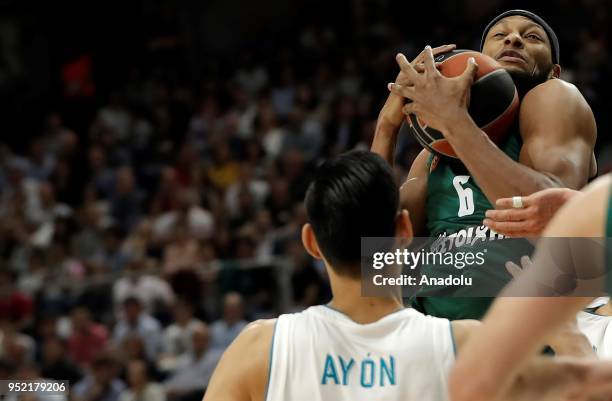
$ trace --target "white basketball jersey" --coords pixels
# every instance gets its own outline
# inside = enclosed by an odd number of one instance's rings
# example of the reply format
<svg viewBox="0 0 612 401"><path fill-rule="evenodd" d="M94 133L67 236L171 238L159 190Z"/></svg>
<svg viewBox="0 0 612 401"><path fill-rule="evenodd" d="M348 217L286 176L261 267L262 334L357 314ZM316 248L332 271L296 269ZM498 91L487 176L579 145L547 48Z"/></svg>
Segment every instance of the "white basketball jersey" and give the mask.
<svg viewBox="0 0 612 401"><path fill-rule="evenodd" d="M600 358L612 359L612 317L598 315L586 312L579 312L577 316L577 322L578 326L594 347L597 354Z"/></svg>
<svg viewBox="0 0 612 401"><path fill-rule="evenodd" d="M366 400L439 401L448 400L447 376L454 359L454 343L449 320L424 315L413 309L402 309L370 324L358 324L345 315L326 306L314 306L300 313L282 315L278 318L272 342L270 373L266 401L337 401L346 400L355 401Z"/></svg>

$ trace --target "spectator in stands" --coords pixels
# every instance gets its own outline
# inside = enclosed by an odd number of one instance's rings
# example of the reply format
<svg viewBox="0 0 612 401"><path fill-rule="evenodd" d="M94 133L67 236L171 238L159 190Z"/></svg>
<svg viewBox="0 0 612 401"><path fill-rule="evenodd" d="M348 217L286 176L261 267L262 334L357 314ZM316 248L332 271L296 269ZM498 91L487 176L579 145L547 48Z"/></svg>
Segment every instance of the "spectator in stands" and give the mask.
<svg viewBox="0 0 612 401"><path fill-rule="evenodd" d="M113 334L113 341L116 345L120 345L126 336L133 334L137 334L144 342L147 359L151 361L155 361L161 348L161 326L157 320L145 312L142 301L138 298L134 296L129 296L123 303L123 312L115 327Z"/></svg>
<svg viewBox="0 0 612 401"><path fill-rule="evenodd" d="M118 401L166 401L166 396L164 388L160 385L149 380L146 363L142 360L134 359L127 362L127 376L128 388L121 393Z"/></svg>
<svg viewBox="0 0 612 401"><path fill-rule="evenodd" d="M163 351L165 355L174 358L182 357L186 353L192 352L192 337L194 330L202 325L202 321L194 317L193 305L183 298L179 298L176 302L173 309L173 314L174 322L165 328L163 336Z"/></svg>
<svg viewBox="0 0 612 401"><path fill-rule="evenodd" d="M222 352L217 350L212 350L209 348L210 338L210 332L208 328L205 324L201 324L193 330L192 339L192 350L183 356L179 362L175 371L171 377L164 382L165 389L170 400L179 400L183 401L200 400L207 386L215 366L221 356Z"/></svg>
<svg viewBox="0 0 612 401"><path fill-rule="evenodd" d="M118 377L119 368L117 362L113 356L107 352L101 352L92 362L91 371L84 378L71 388L71 393L75 401L119 401L119 397L125 388L125 384Z"/></svg>
<svg viewBox="0 0 612 401"><path fill-rule="evenodd" d="M128 263L126 270L126 275L122 277L113 284L113 300L115 304L115 310L119 311L125 300L130 297L135 297L142 301L144 309L148 313L153 314L157 311L164 310L170 307L174 299L174 295L169 284L157 275L148 272L150 262L143 258L135 258Z"/></svg>
<svg viewBox="0 0 612 401"><path fill-rule="evenodd" d="M31 297L18 290L16 283L17 275L13 272L9 270L4 266L0 266L0 319L6 319L11 321L11 323L19 329L23 328L31 321L34 305Z"/></svg>
<svg viewBox="0 0 612 401"><path fill-rule="evenodd" d="M117 225L125 232L131 230L136 224L141 216L143 196L137 187L133 170L129 167L123 167L118 170L116 180L116 184L114 192L110 199L110 213Z"/></svg>
<svg viewBox="0 0 612 401"><path fill-rule="evenodd" d="M68 340L68 352L72 360L83 368L88 367L97 353L106 345L109 336L107 328L103 325L97 323L92 320L89 310L83 307L76 307L71 313L71 334Z"/></svg>
<svg viewBox="0 0 612 401"><path fill-rule="evenodd" d="M79 368L68 359L67 348L63 340L58 337L48 337L43 340L42 348L41 369L41 373L43 377L56 380L65 380L69 381L70 385L73 385L82 378L82 374Z"/></svg>
<svg viewBox="0 0 612 401"><path fill-rule="evenodd" d="M222 318L218 320L211 325L211 334L212 338L211 345L211 349L225 350L242 330L246 326L247 322L244 318L244 311L242 297L239 293L233 292L226 294L223 300L223 309Z"/></svg>
<svg viewBox="0 0 612 401"><path fill-rule="evenodd" d="M35 349L35 342L29 335L19 332L17 327L14 324L7 320L0 320L0 358L5 358L18 366L25 363L30 363L34 361Z"/></svg>

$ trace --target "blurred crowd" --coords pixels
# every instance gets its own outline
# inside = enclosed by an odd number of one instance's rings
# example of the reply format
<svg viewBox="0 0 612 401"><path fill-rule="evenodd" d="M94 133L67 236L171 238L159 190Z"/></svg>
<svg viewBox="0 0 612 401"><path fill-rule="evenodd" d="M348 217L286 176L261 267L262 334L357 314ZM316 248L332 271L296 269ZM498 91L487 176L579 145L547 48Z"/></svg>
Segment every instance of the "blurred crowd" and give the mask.
<svg viewBox="0 0 612 401"><path fill-rule="evenodd" d="M105 93L94 92L95 76L64 73L64 107L48 109L43 130L31 134L22 149L0 141L0 377L68 379L73 398L79 401L200 400L219 355L249 321L301 309L328 300L329 290L323 266L308 256L300 243L301 227L307 218L302 203L312 170L320 160L350 149L370 147L379 108L386 96L386 83L395 78L394 53L401 51L412 57L430 40L436 45L455 41L461 47L477 48L480 30L495 11L511 2L495 1L484 7L467 0L441 12L440 22L417 34L397 14L407 6L393 1L353 1L339 25L308 23L292 28L277 46L272 38L264 52L245 48L223 61L221 69L207 69L198 77L184 76L175 59L187 45L170 28L146 44L147 67L124 71L130 78ZM610 98L601 90L610 80L607 1L559 1L549 18L559 34L564 78L577 84L595 111L599 127L598 160L601 173L612 168L612 149L606 138ZM421 148L406 134L401 135L394 167L400 180ZM463 12L464 19L451 17L453 12ZM94 105L92 114L79 104Z"/></svg>

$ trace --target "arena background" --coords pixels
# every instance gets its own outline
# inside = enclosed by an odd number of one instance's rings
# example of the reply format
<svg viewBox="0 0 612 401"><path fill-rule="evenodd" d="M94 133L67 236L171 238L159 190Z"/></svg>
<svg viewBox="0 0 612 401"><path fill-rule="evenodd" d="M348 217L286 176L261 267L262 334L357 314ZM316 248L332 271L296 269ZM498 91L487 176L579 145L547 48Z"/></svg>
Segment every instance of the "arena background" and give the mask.
<svg viewBox="0 0 612 401"><path fill-rule="evenodd" d="M457 43L460 48L477 48L484 24L499 11L523 6L544 16L560 38L563 78L577 85L595 112L599 133L597 152L600 175L612 168L612 149L609 137L611 99L606 89L610 87L609 1L595 0L542 2L490 1L296 1L172 1L40 2L0 1L0 378L41 376L72 381L72 396L79 400L130 401L123 389L146 380L138 368L146 365L154 399L199 400L217 357L248 320L274 316L328 300L330 294L322 266L307 257L298 237L305 218L302 199L314 166L322 159L352 148L369 149L379 108L387 95L386 84L396 76L395 53L401 51L413 58L425 44ZM401 180L420 148L411 137L402 134L397 155L397 177ZM135 321L133 328L126 320L129 314Z"/></svg>

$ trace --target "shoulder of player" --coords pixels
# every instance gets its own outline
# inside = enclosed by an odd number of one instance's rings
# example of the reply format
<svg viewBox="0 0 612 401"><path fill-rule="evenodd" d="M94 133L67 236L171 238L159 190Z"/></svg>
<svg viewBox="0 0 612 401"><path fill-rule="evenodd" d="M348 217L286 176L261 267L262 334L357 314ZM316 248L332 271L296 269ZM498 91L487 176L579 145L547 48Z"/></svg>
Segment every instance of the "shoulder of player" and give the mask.
<svg viewBox="0 0 612 401"><path fill-rule="evenodd" d="M276 323L276 319L262 319L251 322L247 325L236 339L233 345L235 348L239 348L255 357L261 356L261 351L270 348L272 337L274 332L274 328Z"/></svg>
<svg viewBox="0 0 612 401"><path fill-rule="evenodd" d="M276 319L271 319L267 320L259 320L249 323L242 331L227 349L224 353L223 359L230 361L233 366L239 367L246 375L251 376L251 374L261 374L262 377L267 376L270 350Z"/></svg>
<svg viewBox="0 0 612 401"><path fill-rule="evenodd" d="M586 111L590 112L590 108L583 96L576 86L561 79L550 79L545 82L536 86L525 95L521 102L521 111L526 110L533 110L533 106L537 106L538 112L542 113L540 107L562 107L567 111L575 110L578 111Z"/></svg>

